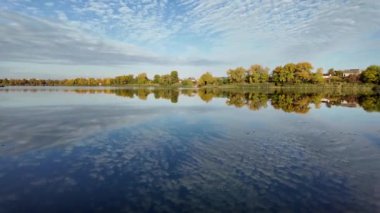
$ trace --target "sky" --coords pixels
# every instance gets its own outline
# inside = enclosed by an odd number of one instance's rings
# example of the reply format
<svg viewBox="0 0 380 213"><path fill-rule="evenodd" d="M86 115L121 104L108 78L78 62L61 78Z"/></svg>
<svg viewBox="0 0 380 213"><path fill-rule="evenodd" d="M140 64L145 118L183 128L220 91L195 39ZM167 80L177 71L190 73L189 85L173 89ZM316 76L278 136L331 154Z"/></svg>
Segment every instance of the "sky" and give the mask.
<svg viewBox="0 0 380 213"><path fill-rule="evenodd" d="M33 0L0 0L0 78L47 78L56 79L76 77L110 77L126 74L146 73L151 77L155 74L165 74L177 69L181 77L198 76L207 71L222 77L228 69L240 66L247 67L253 64L261 64L272 69L284 63L310 61L315 68L322 67L325 71L332 67L337 69L364 68L372 64L380 64L380 0L75 0L55 1Z"/></svg>

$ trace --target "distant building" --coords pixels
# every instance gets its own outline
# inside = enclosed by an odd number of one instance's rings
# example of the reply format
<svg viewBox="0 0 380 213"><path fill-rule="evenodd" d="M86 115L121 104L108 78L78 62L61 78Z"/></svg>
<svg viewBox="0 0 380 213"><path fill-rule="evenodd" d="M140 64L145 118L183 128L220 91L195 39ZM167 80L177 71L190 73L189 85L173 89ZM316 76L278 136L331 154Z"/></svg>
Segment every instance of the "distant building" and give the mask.
<svg viewBox="0 0 380 213"><path fill-rule="evenodd" d="M197 81L194 77L189 77L188 79L192 81L194 83L198 82Z"/></svg>
<svg viewBox="0 0 380 213"><path fill-rule="evenodd" d="M330 74L323 74L323 76L321 76L325 79L329 79L333 76Z"/></svg>
<svg viewBox="0 0 380 213"><path fill-rule="evenodd" d="M361 74L361 70L359 69L346 69L348 70L344 70L340 71L339 70L335 71L337 72L334 76L339 76L344 78L348 77L352 75L359 75ZM324 74L323 73L323 78L325 79L329 79L333 77L333 75L332 75L328 73ZM341 75L336 74L338 73L339 71Z"/></svg>
<svg viewBox="0 0 380 213"><path fill-rule="evenodd" d="M362 72L361 71L360 69L351 69L347 70L344 70L343 73L343 77L347 77L351 75L358 75Z"/></svg>

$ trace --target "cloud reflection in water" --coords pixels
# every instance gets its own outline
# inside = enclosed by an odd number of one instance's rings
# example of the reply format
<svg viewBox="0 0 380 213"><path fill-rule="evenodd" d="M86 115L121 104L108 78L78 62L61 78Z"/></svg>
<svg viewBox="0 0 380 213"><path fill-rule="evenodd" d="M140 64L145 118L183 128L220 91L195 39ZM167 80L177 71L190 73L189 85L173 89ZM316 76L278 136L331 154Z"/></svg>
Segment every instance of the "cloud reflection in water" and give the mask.
<svg viewBox="0 0 380 213"><path fill-rule="evenodd" d="M341 130L320 111L318 121L313 112L304 117L297 114L286 114L268 106L260 111L236 110L230 107L202 103L196 106L183 106L180 99L176 105L151 106L143 107L138 105L124 106L100 106L22 107L2 107L1 116L0 189L0 211L41 211L60 212L74 211L183 211L187 212L202 211L274 211L279 210L298 211L349 211L374 212L378 207L378 190L374 186L378 185L380 167L378 144L355 132L378 120L365 117L365 112L347 108L361 113L369 122ZM375 141L380 137L379 132L370 132ZM253 97L249 95L230 94L236 97ZM337 114L344 108L332 108ZM231 96L225 101L231 103ZM274 100L261 97L260 100Z"/></svg>

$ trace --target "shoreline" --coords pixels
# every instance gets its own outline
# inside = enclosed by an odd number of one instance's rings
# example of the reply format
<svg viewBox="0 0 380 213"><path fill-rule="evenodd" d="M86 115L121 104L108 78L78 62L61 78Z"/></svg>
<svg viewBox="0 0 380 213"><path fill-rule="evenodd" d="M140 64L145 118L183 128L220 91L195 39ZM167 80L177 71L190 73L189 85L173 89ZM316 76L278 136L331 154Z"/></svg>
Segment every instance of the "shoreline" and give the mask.
<svg viewBox="0 0 380 213"><path fill-rule="evenodd" d="M255 84L238 84L216 85L210 86L194 87L175 85L171 86L151 85L136 85L114 86L67 86L63 85L47 86L40 86L20 85L0 87L0 91L10 89L18 89L22 90L29 89L33 90L36 89L47 89L52 90L61 88L71 90L79 90L83 89L94 90L136 90L140 89L153 90L207 90L205 91L220 90L230 92L249 92L272 93L276 93L280 92L287 93L318 93L357 94L380 94L380 85L373 84L353 83L336 83L314 84L298 84L280 85L276 85L273 83L259 83Z"/></svg>
<svg viewBox="0 0 380 213"><path fill-rule="evenodd" d="M274 83L257 83L253 84L230 84L218 85L196 86L190 86L174 85L166 86L154 84L139 84L117 85L0 85L0 87L4 88L11 87L31 87L35 88L40 87L62 87L73 88L77 87L92 88L124 88L128 89L137 88L153 88L176 89L210 89L208 88L217 89L290 89L294 88L301 89L317 88L320 89L343 88L373 88L380 87L380 85L367 83L335 83L313 84L289 84L277 85Z"/></svg>

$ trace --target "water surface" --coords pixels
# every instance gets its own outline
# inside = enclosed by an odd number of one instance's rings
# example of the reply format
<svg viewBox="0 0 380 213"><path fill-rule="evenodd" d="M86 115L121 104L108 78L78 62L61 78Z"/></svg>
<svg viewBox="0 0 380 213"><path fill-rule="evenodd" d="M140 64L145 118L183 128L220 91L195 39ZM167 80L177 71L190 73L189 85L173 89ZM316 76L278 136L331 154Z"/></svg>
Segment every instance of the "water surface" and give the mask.
<svg viewBox="0 0 380 213"><path fill-rule="evenodd" d="M0 212L232 212L380 212L380 96L375 94L322 94L204 90L186 90L46 87L40 88L9 87L0 89Z"/></svg>

